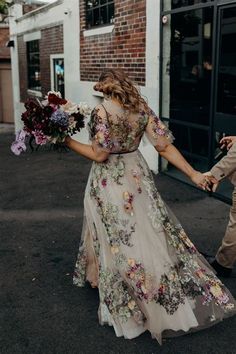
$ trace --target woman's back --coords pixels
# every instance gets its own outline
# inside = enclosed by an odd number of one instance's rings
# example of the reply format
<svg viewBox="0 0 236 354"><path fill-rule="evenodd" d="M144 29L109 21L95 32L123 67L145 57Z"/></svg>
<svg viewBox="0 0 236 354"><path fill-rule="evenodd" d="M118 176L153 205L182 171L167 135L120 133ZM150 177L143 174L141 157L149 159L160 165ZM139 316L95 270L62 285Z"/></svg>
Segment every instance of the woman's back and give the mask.
<svg viewBox="0 0 236 354"><path fill-rule="evenodd" d="M171 139L171 134L167 128L151 110L148 111L143 109L133 113L123 108L122 106L110 99L105 99L102 104L98 105L93 111L91 115L91 119L89 125L90 138L94 141L97 147L111 153L123 153L137 150L144 132L146 131L148 137L152 144L156 146L170 143Z"/></svg>

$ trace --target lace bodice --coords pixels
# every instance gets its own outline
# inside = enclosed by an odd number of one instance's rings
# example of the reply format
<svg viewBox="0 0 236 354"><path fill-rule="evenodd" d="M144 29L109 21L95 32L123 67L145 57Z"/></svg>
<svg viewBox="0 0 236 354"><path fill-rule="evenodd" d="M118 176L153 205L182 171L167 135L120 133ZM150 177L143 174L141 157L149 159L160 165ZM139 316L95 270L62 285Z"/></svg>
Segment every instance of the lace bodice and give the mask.
<svg viewBox="0 0 236 354"><path fill-rule="evenodd" d="M173 141L172 135L168 128L164 124L155 114L150 108L147 112L143 110L138 113L131 113L120 106L114 103L110 100L104 100L103 103L95 107L92 112L90 122L88 123L88 127L91 141L96 149L101 149L110 153L129 152L137 149L145 132L150 142L160 151Z"/></svg>

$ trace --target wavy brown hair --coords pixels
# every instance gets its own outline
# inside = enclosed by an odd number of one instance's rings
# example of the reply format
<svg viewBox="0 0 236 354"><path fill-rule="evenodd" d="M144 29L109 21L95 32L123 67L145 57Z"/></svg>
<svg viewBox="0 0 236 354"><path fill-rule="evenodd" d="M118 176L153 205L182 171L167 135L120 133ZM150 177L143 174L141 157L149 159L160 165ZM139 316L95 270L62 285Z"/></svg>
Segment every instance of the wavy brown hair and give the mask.
<svg viewBox="0 0 236 354"><path fill-rule="evenodd" d="M101 74L98 81L95 85L94 90L102 92L106 95L110 96L112 98L117 100L123 107L131 112L135 113L143 109L147 110L148 108L146 101L142 98L138 90L128 76L123 70L119 69L114 69L106 68Z"/></svg>

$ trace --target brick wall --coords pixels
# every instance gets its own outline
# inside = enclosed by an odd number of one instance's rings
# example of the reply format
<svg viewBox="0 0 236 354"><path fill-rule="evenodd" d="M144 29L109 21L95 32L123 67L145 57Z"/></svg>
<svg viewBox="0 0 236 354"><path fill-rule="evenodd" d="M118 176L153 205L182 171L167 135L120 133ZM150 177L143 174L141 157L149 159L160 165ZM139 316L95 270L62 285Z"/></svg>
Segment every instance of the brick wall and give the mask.
<svg viewBox="0 0 236 354"><path fill-rule="evenodd" d="M140 85L145 85L145 49L146 11L145 0L115 0L115 27L112 33L88 37L84 37L83 33L86 29L85 8L85 1L80 1L80 54L81 80L88 81L96 81L101 71L104 67L122 68L129 74L130 78Z"/></svg>
<svg viewBox="0 0 236 354"><path fill-rule="evenodd" d="M61 26L57 26L45 29L41 31L40 50L40 57L41 77L42 93L45 94L51 89L50 76L50 54L59 54L64 52L63 43L63 25L59 25Z"/></svg>
<svg viewBox="0 0 236 354"><path fill-rule="evenodd" d="M41 39L39 40L40 48L40 66L41 80L42 92L43 96L51 89L50 74L50 54L59 54L64 52L63 43L63 24L58 26L52 27L41 30ZM29 96L27 92L27 86L28 82L27 77L27 59L26 44L23 39L23 36L18 36L18 47L20 82L20 93L21 101L25 101Z"/></svg>

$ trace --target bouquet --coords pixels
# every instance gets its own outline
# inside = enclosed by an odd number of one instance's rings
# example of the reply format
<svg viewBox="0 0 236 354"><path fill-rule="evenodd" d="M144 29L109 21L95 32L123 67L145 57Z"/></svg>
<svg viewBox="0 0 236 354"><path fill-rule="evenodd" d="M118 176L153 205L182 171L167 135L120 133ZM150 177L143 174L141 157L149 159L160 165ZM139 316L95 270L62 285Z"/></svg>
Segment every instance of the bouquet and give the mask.
<svg viewBox="0 0 236 354"><path fill-rule="evenodd" d="M11 151L16 155L20 155L21 151L26 151L26 138L29 137L29 143L32 149L32 141L35 141L35 144L39 146L47 143L56 144L61 144L64 142L66 135L72 135L80 131L80 129L84 127L84 118L90 113L90 109L86 103L75 104L68 100L62 98L60 92L49 91L44 100L41 102L37 99L28 99L25 103L26 112L22 113L21 119L24 124L23 129L16 134L16 138L11 147Z"/></svg>

